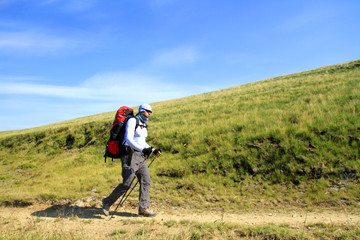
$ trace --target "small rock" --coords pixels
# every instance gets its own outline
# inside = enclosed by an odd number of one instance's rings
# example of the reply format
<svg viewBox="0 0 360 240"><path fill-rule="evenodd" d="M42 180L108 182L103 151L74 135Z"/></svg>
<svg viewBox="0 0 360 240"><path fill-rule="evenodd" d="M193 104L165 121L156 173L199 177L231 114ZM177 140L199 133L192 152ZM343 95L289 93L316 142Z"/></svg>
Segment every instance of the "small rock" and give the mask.
<svg viewBox="0 0 360 240"><path fill-rule="evenodd" d="M84 207L85 205L83 201L81 200L77 200L79 201L75 202L75 206L78 207Z"/></svg>

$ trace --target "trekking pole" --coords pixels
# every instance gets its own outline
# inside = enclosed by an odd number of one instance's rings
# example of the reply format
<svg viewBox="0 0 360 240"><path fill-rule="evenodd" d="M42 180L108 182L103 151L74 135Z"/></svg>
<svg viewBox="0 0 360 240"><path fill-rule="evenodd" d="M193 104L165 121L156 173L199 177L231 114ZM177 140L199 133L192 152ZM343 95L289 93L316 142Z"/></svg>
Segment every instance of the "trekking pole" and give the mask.
<svg viewBox="0 0 360 240"><path fill-rule="evenodd" d="M131 189L129 193L128 194L128 189L122 196L122 197L119 202L116 208L110 217L109 220L111 220L111 219L116 212L119 206L123 207L123 204L132 192L137 185L139 181L140 180L138 180ZM141 169L137 170L134 177L131 182L130 187L137 176L136 175L140 170ZM155 156L152 160L148 166L148 168L150 167L153 162L156 158L156 154Z"/></svg>

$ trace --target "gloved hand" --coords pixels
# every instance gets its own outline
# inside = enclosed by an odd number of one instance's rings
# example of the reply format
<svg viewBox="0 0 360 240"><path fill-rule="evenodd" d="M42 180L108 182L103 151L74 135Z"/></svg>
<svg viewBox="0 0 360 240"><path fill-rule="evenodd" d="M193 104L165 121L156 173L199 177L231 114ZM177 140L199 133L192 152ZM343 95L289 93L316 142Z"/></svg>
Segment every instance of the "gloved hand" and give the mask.
<svg viewBox="0 0 360 240"><path fill-rule="evenodd" d="M162 149L156 149L156 151L155 149L153 153L156 155L157 155L157 154L162 152Z"/></svg>
<svg viewBox="0 0 360 240"><path fill-rule="evenodd" d="M142 150L142 154L143 152L145 156L150 156L150 155L154 150L154 148L152 147L147 147L149 148L145 148Z"/></svg>

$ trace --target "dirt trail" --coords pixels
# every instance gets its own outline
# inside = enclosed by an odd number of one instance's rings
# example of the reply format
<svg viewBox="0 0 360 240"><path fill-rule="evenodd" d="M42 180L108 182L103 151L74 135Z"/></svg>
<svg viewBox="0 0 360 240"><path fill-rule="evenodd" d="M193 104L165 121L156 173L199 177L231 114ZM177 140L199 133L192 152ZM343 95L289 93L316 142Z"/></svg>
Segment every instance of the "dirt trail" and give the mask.
<svg viewBox="0 0 360 240"><path fill-rule="evenodd" d="M139 224L153 223L157 223L158 231L170 231L176 235L176 229L167 227L165 223L173 221L179 222L185 220L192 222L201 222L205 223L222 222L243 225L262 225L271 223L277 225L286 224L296 229L302 229L305 225L322 223L325 224L339 224L360 225L360 214L348 213L345 211L325 211L314 213L315 212L285 211L259 211L238 213L218 212L205 212L185 210L178 210L174 209L165 211L158 211L158 215L153 218L143 218L136 215L137 212L135 208L120 208L111 220L103 215L100 207L81 207L66 205L35 204L27 207L0 207L0 232L15 231L44 231L62 233L66 234L70 232L75 233L84 238L98 239L102 239L113 236L115 230L125 229L129 232L134 231L139 228Z"/></svg>

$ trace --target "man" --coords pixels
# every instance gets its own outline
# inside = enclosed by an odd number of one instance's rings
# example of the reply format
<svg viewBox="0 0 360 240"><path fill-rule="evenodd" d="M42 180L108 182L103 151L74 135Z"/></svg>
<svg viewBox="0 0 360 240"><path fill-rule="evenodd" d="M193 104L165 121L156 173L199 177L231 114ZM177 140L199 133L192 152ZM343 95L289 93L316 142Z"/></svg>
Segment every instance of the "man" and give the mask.
<svg viewBox="0 0 360 240"><path fill-rule="evenodd" d="M102 200L102 208L105 215L108 216L111 205L131 187L132 180L137 176L140 184L139 195L139 209L138 211L139 215L147 217L152 217L156 215L148 210L150 201L149 192L151 180L146 159L148 157L154 152L157 157L161 155L161 151L155 149L145 142L148 134L147 129L147 122L152 113L152 107L148 104L144 104L139 106L139 113L134 117L127 120L125 131L124 139L123 143L125 147L126 153L121 156L122 166L122 172L123 182L116 187L110 195Z"/></svg>

